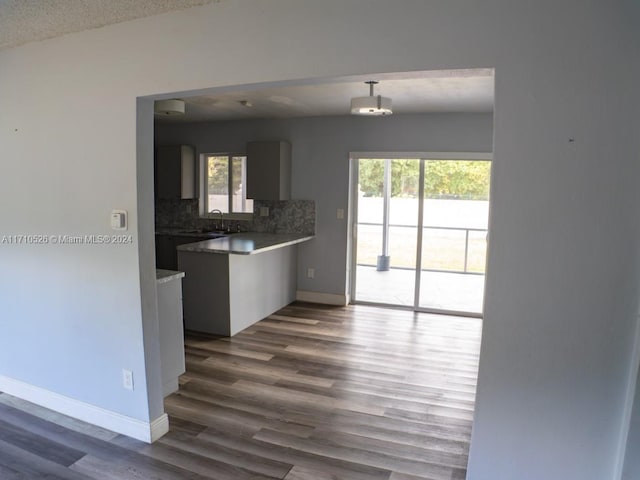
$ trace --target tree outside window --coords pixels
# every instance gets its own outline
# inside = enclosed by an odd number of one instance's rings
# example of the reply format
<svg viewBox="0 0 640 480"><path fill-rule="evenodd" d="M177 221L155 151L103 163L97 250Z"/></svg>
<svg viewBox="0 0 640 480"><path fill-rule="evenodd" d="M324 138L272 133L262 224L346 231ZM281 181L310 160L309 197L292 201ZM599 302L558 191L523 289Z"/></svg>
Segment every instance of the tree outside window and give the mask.
<svg viewBox="0 0 640 480"><path fill-rule="evenodd" d="M246 156L240 155L220 154L222 155L206 155L207 193L205 197L206 211L219 210L224 213L253 213L253 200L246 198Z"/></svg>

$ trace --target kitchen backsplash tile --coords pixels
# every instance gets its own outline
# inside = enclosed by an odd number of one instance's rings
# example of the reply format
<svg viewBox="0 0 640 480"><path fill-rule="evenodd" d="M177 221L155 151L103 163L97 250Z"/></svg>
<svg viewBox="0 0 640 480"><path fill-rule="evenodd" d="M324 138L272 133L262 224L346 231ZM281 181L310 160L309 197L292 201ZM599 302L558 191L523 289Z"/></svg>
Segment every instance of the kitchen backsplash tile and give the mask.
<svg viewBox="0 0 640 480"><path fill-rule="evenodd" d="M256 232L277 233L297 233L311 235L315 235L316 213L315 201L311 200L266 201L264 200L254 200L254 214L252 230ZM260 211L261 207L265 207L269 208L269 216L264 217L260 216Z"/></svg>
<svg viewBox="0 0 640 480"><path fill-rule="evenodd" d="M226 220L225 224L233 226L233 231L238 224L241 231L249 231L271 233L298 233L311 235L315 234L316 212L314 200L263 201L254 200L254 220ZM178 228L186 230L213 230L218 227L216 219L204 219L199 217L199 204L197 199L181 200L175 200L157 199L155 205L155 218L156 228ZM260 207L269 207L269 217L259 217Z"/></svg>
<svg viewBox="0 0 640 480"><path fill-rule="evenodd" d="M196 228L196 224L198 219L198 199L180 200L157 199L155 203L155 223L157 227L175 227Z"/></svg>

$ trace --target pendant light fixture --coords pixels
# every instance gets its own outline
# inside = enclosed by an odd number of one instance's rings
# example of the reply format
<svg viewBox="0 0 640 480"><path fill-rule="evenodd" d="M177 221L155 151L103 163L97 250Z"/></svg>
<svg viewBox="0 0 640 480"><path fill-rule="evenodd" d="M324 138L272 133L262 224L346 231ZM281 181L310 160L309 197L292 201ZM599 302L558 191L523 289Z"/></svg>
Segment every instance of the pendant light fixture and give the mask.
<svg viewBox="0 0 640 480"><path fill-rule="evenodd" d="M379 83L376 81L366 81L364 83L369 85L369 96L351 98L351 114L358 115L367 115L372 116L391 115L392 113L392 102L390 98L379 96L374 96L374 85Z"/></svg>
<svg viewBox="0 0 640 480"><path fill-rule="evenodd" d="M185 104L184 100L178 99L168 99L166 100L159 100L155 101L154 106L154 113L157 115L169 116L180 115L185 115Z"/></svg>

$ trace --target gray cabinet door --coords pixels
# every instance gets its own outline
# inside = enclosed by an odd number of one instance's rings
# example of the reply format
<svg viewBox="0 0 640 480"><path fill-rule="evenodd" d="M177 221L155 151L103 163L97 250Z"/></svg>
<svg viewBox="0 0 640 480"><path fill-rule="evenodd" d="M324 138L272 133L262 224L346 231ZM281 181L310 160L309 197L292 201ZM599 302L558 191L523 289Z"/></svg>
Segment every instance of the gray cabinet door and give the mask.
<svg viewBox="0 0 640 480"><path fill-rule="evenodd" d="M163 199L189 199L198 198L196 183L196 174L197 168L195 154L195 148L188 145L177 145L173 146L165 146L157 147L156 151L155 166L155 176L156 198Z"/></svg>
<svg viewBox="0 0 640 480"><path fill-rule="evenodd" d="M262 141L258 142L249 142L247 146L247 198L262 200L289 200L291 188L291 146L288 142L280 141Z"/></svg>
<svg viewBox="0 0 640 480"><path fill-rule="evenodd" d="M173 237L169 235L156 234L155 238L156 258L156 268L170 270L174 270L177 263L175 251L174 253Z"/></svg>

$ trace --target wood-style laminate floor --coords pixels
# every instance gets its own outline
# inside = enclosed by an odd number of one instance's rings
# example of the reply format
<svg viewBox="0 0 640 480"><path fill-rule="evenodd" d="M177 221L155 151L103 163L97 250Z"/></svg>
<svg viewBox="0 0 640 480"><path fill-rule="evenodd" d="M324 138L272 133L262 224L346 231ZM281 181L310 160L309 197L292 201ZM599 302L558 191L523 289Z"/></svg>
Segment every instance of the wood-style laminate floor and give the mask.
<svg viewBox="0 0 640 480"><path fill-rule="evenodd" d="M481 323L477 320L358 306L343 308L294 303L230 339L189 335L186 340L187 373L181 378L181 390L164 401L170 420L170 432L152 446L82 423L0 393L0 479L87 479L130 480L150 479L289 480L371 480L464 479L473 413Z"/></svg>

